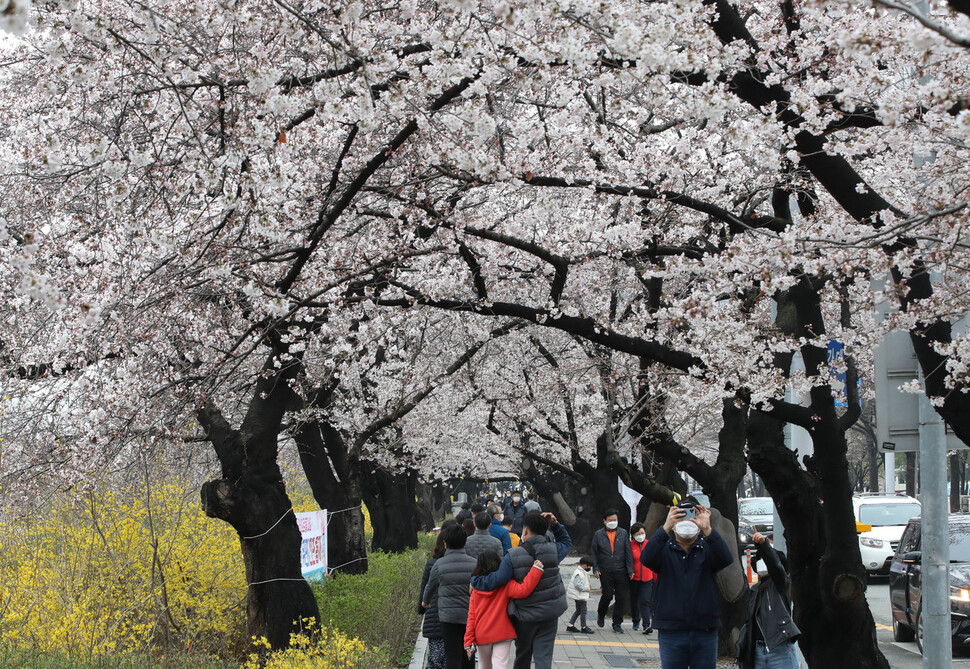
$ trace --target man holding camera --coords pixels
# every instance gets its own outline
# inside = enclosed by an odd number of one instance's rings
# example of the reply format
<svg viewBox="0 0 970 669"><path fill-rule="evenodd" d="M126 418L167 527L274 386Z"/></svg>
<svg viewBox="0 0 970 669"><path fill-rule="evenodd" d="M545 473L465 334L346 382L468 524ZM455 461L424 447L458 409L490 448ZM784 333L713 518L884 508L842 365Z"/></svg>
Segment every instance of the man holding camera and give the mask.
<svg viewBox="0 0 970 669"><path fill-rule="evenodd" d="M731 551L723 539L711 526L709 509L691 502L684 502L671 508L665 522L648 541L641 554L641 563L659 575L654 594L654 616L653 627L657 630L661 662L664 669L715 669L717 660L718 610L718 590L714 574L734 562Z"/></svg>

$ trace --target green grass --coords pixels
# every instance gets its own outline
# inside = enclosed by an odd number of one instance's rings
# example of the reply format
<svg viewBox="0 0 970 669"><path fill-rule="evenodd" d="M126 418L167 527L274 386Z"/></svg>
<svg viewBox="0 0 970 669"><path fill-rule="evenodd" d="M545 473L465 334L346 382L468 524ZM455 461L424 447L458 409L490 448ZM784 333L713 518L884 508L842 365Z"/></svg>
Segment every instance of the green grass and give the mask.
<svg viewBox="0 0 970 669"><path fill-rule="evenodd" d="M370 553L368 573L361 575L336 574L327 580L323 587L315 589L321 614L321 625L328 628L336 628L346 635L360 638L364 643L377 649L381 657L372 660L374 669L406 665L413 647L419 618L417 611L418 591L427 553L423 548L401 554Z"/></svg>

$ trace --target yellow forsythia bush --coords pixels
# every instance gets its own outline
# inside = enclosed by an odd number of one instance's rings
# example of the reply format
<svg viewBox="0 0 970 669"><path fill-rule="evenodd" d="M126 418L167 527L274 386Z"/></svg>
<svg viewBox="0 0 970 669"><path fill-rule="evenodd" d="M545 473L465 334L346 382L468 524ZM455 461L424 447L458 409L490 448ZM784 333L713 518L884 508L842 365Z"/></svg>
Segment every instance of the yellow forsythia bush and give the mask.
<svg viewBox="0 0 970 669"><path fill-rule="evenodd" d="M291 634L291 642L288 649L270 652L270 644L264 639L255 640L254 645L266 654L252 654L243 669L351 669L365 663L370 652L361 641L343 635L339 631L323 628L316 634L307 633Z"/></svg>
<svg viewBox="0 0 970 669"><path fill-rule="evenodd" d="M195 651L224 655L244 638L246 586L238 539L230 525L206 517L200 507L198 488L168 483L116 492L103 490L89 493L81 499L62 497L27 519L0 519L0 641L10 645L78 656L127 651Z"/></svg>

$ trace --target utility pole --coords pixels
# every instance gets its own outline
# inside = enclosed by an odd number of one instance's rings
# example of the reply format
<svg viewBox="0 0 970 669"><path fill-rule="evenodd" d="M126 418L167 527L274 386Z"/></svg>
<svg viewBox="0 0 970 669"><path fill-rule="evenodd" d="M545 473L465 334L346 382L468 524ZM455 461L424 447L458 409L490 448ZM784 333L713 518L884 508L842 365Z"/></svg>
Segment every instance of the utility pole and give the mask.
<svg viewBox="0 0 970 669"><path fill-rule="evenodd" d="M946 441L945 424L933 407L926 393L925 388L919 399L919 434L921 509L921 558L922 580L921 620L922 632L923 666L932 669L948 669L952 667L952 657L949 588L949 509L946 491L947 476L946 467Z"/></svg>

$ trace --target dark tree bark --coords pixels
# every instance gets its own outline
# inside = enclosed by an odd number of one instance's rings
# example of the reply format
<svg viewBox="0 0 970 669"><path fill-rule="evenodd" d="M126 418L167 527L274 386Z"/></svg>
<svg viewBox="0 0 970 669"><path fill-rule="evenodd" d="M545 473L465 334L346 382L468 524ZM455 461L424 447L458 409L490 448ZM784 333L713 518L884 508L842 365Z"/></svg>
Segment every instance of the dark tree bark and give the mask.
<svg viewBox="0 0 970 669"><path fill-rule="evenodd" d="M917 457L915 452L906 452L905 457L905 480L906 494L915 497L918 491L916 465Z"/></svg>
<svg viewBox="0 0 970 669"><path fill-rule="evenodd" d="M866 574L862 561L856 531L848 469L846 433L859 416L855 366L851 358L847 358L848 407L840 417L828 383L813 386L808 407L773 401L771 416L805 428L811 436L814 454L806 459L804 473L785 446L779 425L759 420L759 433L749 433L750 463L766 481L785 525L792 557L793 599L797 610L796 622L806 625L799 643L810 667L845 666L846 661L861 669L888 669L888 663L877 647L874 622L865 598ZM787 293L778 295L778 327L807 341L825 334L820 297L823 282L804 275ZM800 350L808 377L816 377L827 368L827 349L805 343ZM790 368L790 357L775 362L786 371ZM812 509L807 505L817 499L820 503Z"/></svg>
<svg viewBox="0 0 970 669"><path fill-rule="evenodd" d="M211 403L198 412L199 420L215 450L221 465L222 477L203 484L201 492L202 504L206 514L229 523L239 535L249 589L247 596L247 618L249 635L257 637L265 637L274 649L289 645L291 633L304 628L306 621L318 625L319 612L313 593L301 574L300 552L302 539L277 461L277 440L284 414L294 398L287 382L295 376L300 366L298 361L285 362L279 370L274 368L275 354L270 356L258 381L241 427L236 430Z"/></svg>
<svg viewBox="0 0 970 669"><path fill-rule="evenodd" d="M431 532L436 526L436 518L443 518L444 516L440 514L439 505L436 501L435 487L433 484L424 482L417 480L415 487L417 500L416 505L416 509L418 524L419 531Z"/></svg>
<svg viewBox="0 0 970 669"><path fill-rule="evenodd" d="M954 452L950 457L950 510L952 514L960 511L961 465L961 460L958 452Z"/></svg>
<svg viewBox="0 0 970 669"><path fill-rule="evenodd" d="M365 476L364 501L369 511L374 533L370 549L397 553L416 548L418 525L415 503L416 474L412 472L393 473L381 467L375 467Z"/></svg>
<svg viewBox="0 0 970 669"><path fill-rule="evenodd" d="M328 556L329 568L352 574L366 573L368 567L364 531L364 519L361 507L363 495L361 465L355 454L349 450L343 436L323 418L300 424L294 435L303 468L317 504L328 511ZM326 390L319 390L312 399L313 406L324 407L329 400Z"/></svg>

